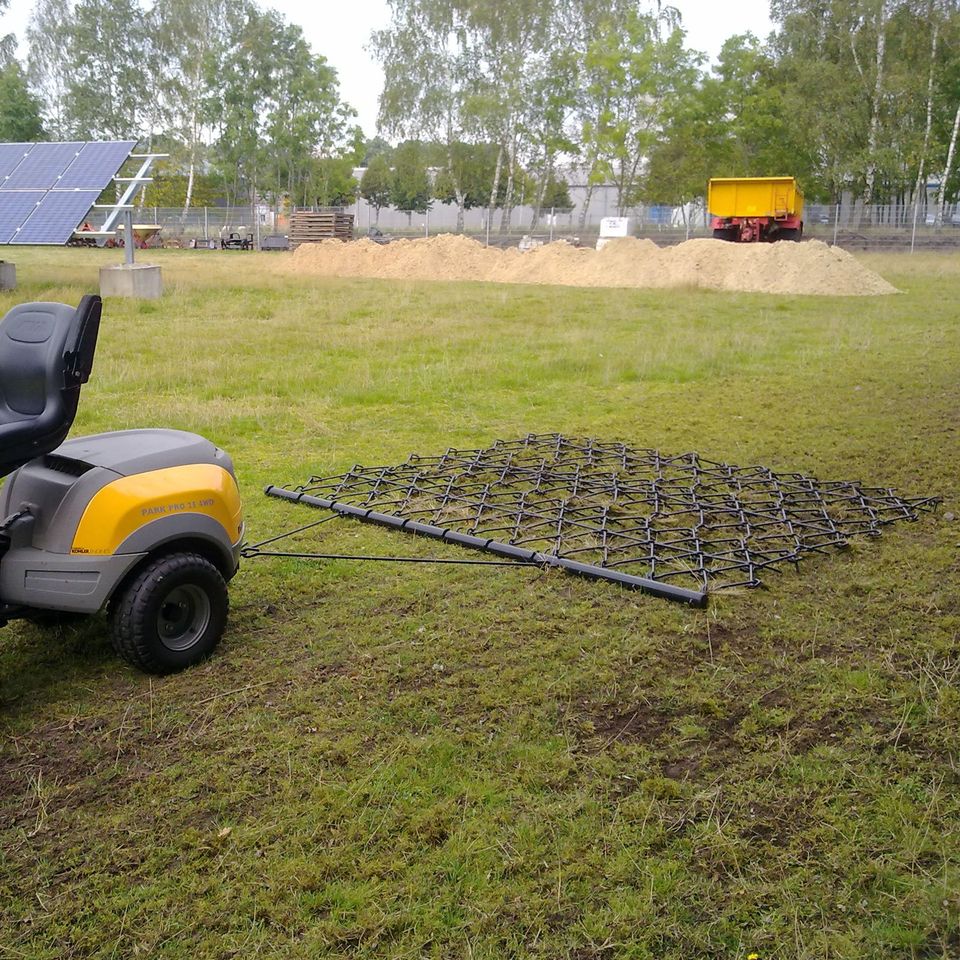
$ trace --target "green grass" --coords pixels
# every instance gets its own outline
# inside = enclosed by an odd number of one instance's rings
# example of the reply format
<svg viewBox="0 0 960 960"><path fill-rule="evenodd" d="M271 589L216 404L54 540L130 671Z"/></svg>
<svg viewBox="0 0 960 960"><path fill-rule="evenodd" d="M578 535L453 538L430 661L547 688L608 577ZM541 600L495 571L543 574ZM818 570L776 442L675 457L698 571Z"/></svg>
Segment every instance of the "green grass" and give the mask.
<svg viewBox="0 0 960 960"><path fill-rule="evenodd" d="M257 560L233 581L230 628L214 659L177 677L148 679L112 656L102 621L57 633L15 623L0 633L0 957L146 957L729 958L954 958L960 955L958 728L960 721L960 520L960 426L960 263L946 255L865 257L904 293L860 299L309 279L275 271L271 256L160 251L168 294L159 303L108 302L95 370L74 433L160 424L204 432L234 455L253 540L290 527L305 514L261 495L262 485L350 467L547 430L622 439L668 451L895 486L906 494L940 494L944 509L847 551L768 577L768 589L718 595L704 612L558 574L517 570ZM78 300L117 253L17 250L20 289L0 296L0 311L26 299ZM319 528L329 551L459 553L341 520Z"/></svg>

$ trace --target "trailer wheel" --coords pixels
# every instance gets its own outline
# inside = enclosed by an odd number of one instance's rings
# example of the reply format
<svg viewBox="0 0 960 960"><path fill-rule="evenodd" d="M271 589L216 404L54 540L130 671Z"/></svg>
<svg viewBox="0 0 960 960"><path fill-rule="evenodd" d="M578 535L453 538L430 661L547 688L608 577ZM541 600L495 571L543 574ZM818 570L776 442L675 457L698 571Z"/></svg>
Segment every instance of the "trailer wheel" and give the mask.
<svg viewBox="0 0 960 960"><path fill-rule="evenodd" d="M192 553L176 553L159 557L140 570L135 577L121 588L110 607L110 621L113 644L118 654L134 666L149 673L160 674L175 672L200 661L210 655L222 636L228 612L228 596L225 580L217 568L202 556Z"/></svg>
<svg viewBox="0 0 960 960"><path fill-rule="evenodd" d="M713 231L713 238L715 239L732 242L735 241L737 234L737 229L735 228L715 228Z"/></svg>

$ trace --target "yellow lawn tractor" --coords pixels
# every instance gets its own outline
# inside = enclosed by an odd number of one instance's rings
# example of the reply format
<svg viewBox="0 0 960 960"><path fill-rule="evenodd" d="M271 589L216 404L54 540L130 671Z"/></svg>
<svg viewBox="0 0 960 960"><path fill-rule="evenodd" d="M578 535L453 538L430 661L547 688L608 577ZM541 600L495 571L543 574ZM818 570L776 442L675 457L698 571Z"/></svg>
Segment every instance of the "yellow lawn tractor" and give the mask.
<svg viewBox="0 0 960 960"><path fill-rule="evenodd" d="M0 627L16 617L44 621L62 614L94 614L107 609L114 648L131 663L147 672L166 673L191 665L211 653L223 633L228 609L227 584L238 568L245 523L232 463L228 455L200 435L168 429L134 429L65 440L75 417L81 388L91 374L102 308L100 297L85 296L77 309L60 303L28 303L13 308L0 322L0 479L6 478L0 491Z"/></svg>

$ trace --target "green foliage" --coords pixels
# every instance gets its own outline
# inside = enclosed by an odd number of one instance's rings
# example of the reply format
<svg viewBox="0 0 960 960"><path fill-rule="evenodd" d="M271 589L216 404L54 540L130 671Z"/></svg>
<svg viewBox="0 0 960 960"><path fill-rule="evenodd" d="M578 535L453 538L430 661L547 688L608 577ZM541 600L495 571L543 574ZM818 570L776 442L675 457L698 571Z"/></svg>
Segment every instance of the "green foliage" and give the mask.
<svg viewBox="0 0 960 960"><path fill-rule="evenodd" d="M355 202L359 187L358 181L353 175L354 163L353 154L347 156L322 158L315 160L312 166L306 196L317 206L346 206Z"/></svg>
<svg viewBox="0 0 960 960"><path fill-rule="evenodd" d="M960 12L953 3L908 4L897 0L778 0L772 8L779 30L769 44L749 35L728 38L714 76L702 72L702 57L687 49L677 10L661 4L647 10L625 0L602 3L453 4L446 0L397 0L390 26L376 34L374 46L387 74L380 115L387 131L445 144L494 142L500 148L502 164L494 164L487 195L502 198L506 209L522 194L520 168L544 183L556 164L575 156L586 173L587 187L613 183L623 211L660 184L672 196L692 196L693 185L722 172L741 175L787 173L801 178L810 199L835 199L845 190L874 192L870 199L897 199L910 189L923 158L926 172L941 169L960 151L949 149L959 96L949 80L960 53ZM445 198L465 195L455 164L447 161L440 181ZM647 158L659 156L658 171L648 177ZM933 136L923 132L929 106Z"/></svg>
<svg viewBox="0 0 960 960"><path fill-rule="evenodd" d="M476 71L478 64L471 52L476 39L460 20L467 12L454 9L446 0L401 0L394 7L391 25L373 34L373 49L383 64L385 81L380 100L379 122L385 133L401 137L417 136L442 148L434 164L441 168L439 189L446 202L458 203L458 230L462 230L463 216L468 194L473 198L475 185L460 181L464 159L459 144L479 128L475 106ZM423 176L415 172L409 191L405 186L399 194L401 203L423 206Z"/></svg>
<svg viewBox="0 0 960 960"><path fill-rule="evenodd" d="M584 137L586 141L592 182L614 182L617 188L618 206L621 214L636 203L640 192L642 164L669 119L671 110L698 81L698 56L684 46L684 35L677 25L672 8L663 8L656 16L639 14L632 9L619 19L605 17L600 21L596 38L588 47L585 60L586 82L582 109Z"/></svg>
<svg viewBox="0 0 960 960"><path fill-rule="evenodd" d="M430 208L432 193L426 158L426 150L419 141L410 140L402 143L395 148L393 156L393 174L391 186L391 202L394 207L408 213L424 213Z"/></svg>
<svg viewBox="0 0 960 960"><path fill-rule="evenodd" d="M717 70L724 102L724 114L728 119L729 168L744 176L793 175L808 183L812 181L815 161L811 145L797 121L800 109L796 93L781 82L774 62L755 37L747 35L728 38L722 49Z"/></svg>
<svg viewBox="0 0 960 960"><path fill-rule="evenodd" d="M218 98L210 87L226 50L226 26L223 0L156 0L150 12L152 34L151 67L159 87L152 119L155 126L164 126L167 132L168 150L184 177L184 195L180 202L186 211L192 205L203 206L208 198L195 192L195 187L200 187L200 173L209 158L208 139L211 127L219 117Z"/></svg>
<svg viewBox="0 0 960 960"><path fill-rule="evenodd" d="M544 186L541 204L543 210L553 210L559 213L569 213L574 206L569 193L569 186L566 180L550 178Z"/></svg>
<svg viewBox="0 0 960 960"><path fill-rule="evenodd" d="M145 66L148 61L149 39L138 26L144 22L144 13L136 0L77 0L66 30L66 56L69 66L65 96L70 135L79 139L137 139L143 127L144 112L154 100Z"/></svg>
<svg viewBox="0 0 960 960"><path fill-rule="evenodd" d="M496 147L489 144L471 144L458 141L438 151L438 171L434 183L434 195L441 203L455 203L468 210L486 204L489 199L489 189L496 160Z"/></svg>
<svg viewBox="0 0 960 960"><path fill-rule="evenodd" d="M776 83L783 95L786 111L806 145L798 165L810 168L808 191L825 198L837 198L846 188L870 202L904 199L912 192L924 147L927 107L942 136L931 140L923 158L927 172L943 167L949 138L942 128L952 122L958 100L928 95L931 79L935 92L958 53L955 37L960 20L956 4L884 2L861 0L824 4L811 0L778 0L771 9L780 27L773 50L776 64Z"/></svg>
<svg viewBox="0 0 960 960"><path fill-rule="evenodd" d="M445 0L400 0L392 5L392 24L374 34L374 50L384 65L385 85L381 101L380 123L385 131L395 136L414 137L441 145L447 156L439 158L441 195L457 205L461 227L465 210L475 196L494 206L502 201L505 225L509 220L510 209L524 194L523 153L531 154L528 166L545 176L559 151L571 143L562 130L574 86L575 62L559 29L561 5L553 2L479 3L452 4ZM488 181L479 191L473 181L474 165L465 170L464 158L454 155L466 144L493 143L495 148Z"/></svg>
<svg viewBox="0 0 960 960"><path fill-rule="evenodd" d="M336 73L323 58L312 54L299 27L285 23L274 11L263 12L251 4L228 5L226 54L217 74L223 88L224 109L217 146L218 160L229 194L248 197L259 189L277 202L285 195L296 203L313 203L318 192L327 203L350 189L350 175L340 148L352 110L340 101Z"/></svg>
<svg viewBox="0 0 960 960"><path fill-rule="evenodd" d="M777 30L767 43L749 35L728 37L713 74L703 70L703 57L688 49L677 9L665 4L639 5L631 0L522 0L505 5L482 0L393 0L389 25L373 34L372 49L385 68L379 118L384 136L436 145L437 194L461 212L481 203L502 207L504 228L517 202L544 203L530 183L545 184L570 162L585 172L588 194L598 184L614 184L621 212L645 198L689 197L710 174L791 174L800 178L810 199L835 200L847 191L868 200L908 200L919 178L944 180L947 197L956 191L960 161L956 120L960 103L960 13L955 2L888 0L775 0L771 8ZM47 135L54 137L127 137L165 141L188 185L185 207L199 172L214 169L230 204L247 203L256 195L281 203L341 202L354 194L348 165L364 166L393 149L383 137L358 139L334 69L307 45L302 29L254 0L36 0L29 28L27 74ZM12 57L11 37L0 42L0 64ZM416 189L401 202L423 204Z"/></svg>
<svg viewBox="0 0 960 960"><path fill-rule="evenodd" d="M393 148L391 144L381 136L378 135L366 141L359 162L359 166L367 167L377 156L383 156L389 160L392 155Z"/></svg>
<svg viewBox="0 0 960 960"><path fill-rule="evenodd" d="M335 149L346 132L346 124L353 111L340 101L336 72L324 58L312 55L299 26L276 25L270 61L262 65L266 72L264 89L268 89L266 133L269 144L269 178L264 182L275 196L284 192L296 201L301 195L305 200L308 192L301 188L309 178L314 190L319 189L325 203L336 202L349 191L352 197L351 172L354 160L352 150L341 156ZM319 166L309 163L314 149L321 155Z"/></svg>
<svg viewBox="0 0 960 960"><path fill-rule="evenodd" d="M168 172L161 168L153 173L154 180L145 188L143 204L149 207L185 207L188 187L188 176L181 172ZM191 189L192 197L191 206L197 207L214 206L222 195L222 185L219 178L211 174L196 174Z"/></svg>
<svg viewBox="0 0 960 960"><path fill-rule="evenodd" d="M743 175L732 156L734 145L727 120L727 100L722 82L708 77L701 84L681 93L673 103L666 124L650 151L647 173L641 195L648 203L682 205L705 195L707 182L712 176Z"/></svg>
<svg viewBox="0 0 960 960"><path fill-rule="evenodd" d="M360 194L374 209L378 218L381 209L389 204L392 196L393 174L386 153L381 152L373 155L360 180L359 189Z"/></svg>
<svg viewBox="0 0 960 960"><path fill-rule="evenodd" d="M30 93L22 70L16 62L11 62L0 69L0 141L33 141L42 139L44 134L40 113L40 104L37 98Z"/></svg>
<svg viewBox="0 0 960 960"><path fill-rule="evenodd" d="M0 36L0 69L3 69L13 62L16 48L16 37L12 34L8 34ZM0 0L0 13L2 15L8 5L8 0Z"/></svg>
<svg viewBox="0 0 960 960"><path fill-rule="evenodd" d="M71 70L68 57L64 55L68 49L73 14L69 0L35 0L27 32L28 51L27 72L30 84L41 100L44 125L50 137L57 140L69 139L70 118L68 113L67 94Z"/></svg>
<svg viewBox="0 0 960 960"><path fill-rule="evenodd" d="M124 137L163 140L179 173L185 178L184 207L204 198L192 196L204 170L213 168L221 178L221 192L231 205L248 203L255 195L313 203L317 192L329 197L353 196L349 164L355 162L356 136L348 124L354 113L340 98L336 73L324 58L311 52L301 29L251 0L157 0L146 10L138 0L80 0L73 6L66 0L37 0L29 32L31 82L42 97L51 130L61 137Z"/></svg>

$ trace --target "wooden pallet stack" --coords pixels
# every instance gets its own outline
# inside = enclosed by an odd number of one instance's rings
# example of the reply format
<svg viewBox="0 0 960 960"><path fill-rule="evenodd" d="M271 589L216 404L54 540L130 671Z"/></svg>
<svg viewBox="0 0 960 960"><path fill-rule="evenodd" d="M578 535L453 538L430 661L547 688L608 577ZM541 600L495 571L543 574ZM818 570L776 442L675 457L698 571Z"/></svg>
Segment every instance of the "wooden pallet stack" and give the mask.
<svg viewBox="0 0 960 960"><path fill-rule="evenodd" d="M318 242L328 239L338 239L344 241L353 240L353 214L337 212L321 212L299 211L292 214L288 235L291 248L303 243Z"/></svg>

